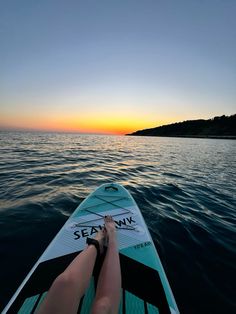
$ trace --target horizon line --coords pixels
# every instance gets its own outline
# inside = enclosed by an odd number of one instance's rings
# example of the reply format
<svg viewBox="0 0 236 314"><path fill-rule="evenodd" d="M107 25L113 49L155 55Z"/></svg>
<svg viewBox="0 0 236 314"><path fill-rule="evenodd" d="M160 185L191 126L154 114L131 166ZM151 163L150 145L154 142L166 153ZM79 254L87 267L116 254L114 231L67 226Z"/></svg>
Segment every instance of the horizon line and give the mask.
<svg viewBox="0 0 236 314"><path fill-rule="evenodd" d="M4 127L0 127L0 132L26 132L45 133L64 133L71 134L90 135L106 135L121 136L125 136L125 132L124 134L120 134L101 132L87 132L72 130L57 130L43 129L25 128Z"/></svg>

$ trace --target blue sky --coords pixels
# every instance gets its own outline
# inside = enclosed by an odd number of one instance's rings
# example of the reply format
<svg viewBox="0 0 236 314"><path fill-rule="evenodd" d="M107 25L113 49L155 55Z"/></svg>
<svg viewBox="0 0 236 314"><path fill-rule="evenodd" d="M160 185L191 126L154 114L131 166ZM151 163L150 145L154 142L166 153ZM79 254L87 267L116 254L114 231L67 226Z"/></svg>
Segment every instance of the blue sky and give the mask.
<svg viewBox="0 0 236 314"><path fill-rule="evenodd" d="M229 115L235 113L236 87L236 1L227 0L201 1L149 1L131 0L107 1L54 1L50 0L36 1L0 1L0 8L0 126L7 127L70 129L103 131L122 128L126 129L128 125L135 129L188 119L207 118L224 114Z"/></svg>

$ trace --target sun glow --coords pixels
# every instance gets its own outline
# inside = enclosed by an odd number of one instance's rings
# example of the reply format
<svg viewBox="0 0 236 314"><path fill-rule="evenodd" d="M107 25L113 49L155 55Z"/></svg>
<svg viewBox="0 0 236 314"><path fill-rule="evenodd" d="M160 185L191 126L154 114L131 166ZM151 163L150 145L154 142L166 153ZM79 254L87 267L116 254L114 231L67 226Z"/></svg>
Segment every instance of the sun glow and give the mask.
<svg viewBox="0 0 236 314"><path fill-rule="evenodd" d="M79 116L65 115L60 116L52 115L40 115L35 116L23 114L13 117L2 117L0 123L2 127L24 129L31 129L47 131L77 132L86 133L116 134L120 135L130 133L141 129L154 127L164 123L164 121L159 121L145 117L140 116L133 114L126 115L100 114L84 114Z"/></svg>

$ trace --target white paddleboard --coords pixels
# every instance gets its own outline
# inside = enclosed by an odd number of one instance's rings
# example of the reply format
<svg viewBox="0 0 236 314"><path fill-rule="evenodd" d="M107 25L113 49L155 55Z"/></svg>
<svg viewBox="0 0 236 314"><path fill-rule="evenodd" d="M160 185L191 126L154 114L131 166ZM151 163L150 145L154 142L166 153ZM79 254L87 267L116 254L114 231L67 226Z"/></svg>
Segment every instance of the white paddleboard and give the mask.
<svg viewBox="0 0 236 314"><path fill-rule="evenodd" d="M169 313L173 314L179 312L165 273L153 242L142 215L137 205L132 197L126 189L120 185L116 184L104 184L98 188L85 199L77 208L53 240L27 276L5 308L2 313L32 313L36 312L47 293L54 279L66 268L76 255L80 253L86 245L86 237L92 237L103 227L104 215L111 215L116 222L122 278L122 294L120 304L119 313L157 313L164 314ZM99 269L95 269L89 287L80 303L78 313L89 313L95 294L97 277L99 273Z"/></svg>

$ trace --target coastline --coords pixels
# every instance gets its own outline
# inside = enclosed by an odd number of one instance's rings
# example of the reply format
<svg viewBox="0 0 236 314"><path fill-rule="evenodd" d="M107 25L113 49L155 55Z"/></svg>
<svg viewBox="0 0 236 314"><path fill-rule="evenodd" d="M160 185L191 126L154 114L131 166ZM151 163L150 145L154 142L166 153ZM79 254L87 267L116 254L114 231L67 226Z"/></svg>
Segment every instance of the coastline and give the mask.
<svg viewBox="0 0 236 314"><path fill-rule="evenodd" d="M211 139L225 139L236 140L236 136L230 136L224 135L226 136L209 135L156 135L138 134L125 134L125 136L129 136L150 137L163 137L180 138L194 138Z"/></svg>
<svg viewBox="0 0 236 314"><path fill-rule="evenodd" d="M160 126L136 131L126 135L149 136L172 137L195 138L199 138L222 139L236 139L236 114L229 116L225 116L225 115L206 120L202 119L194 120L189 120Z"/></svg>

